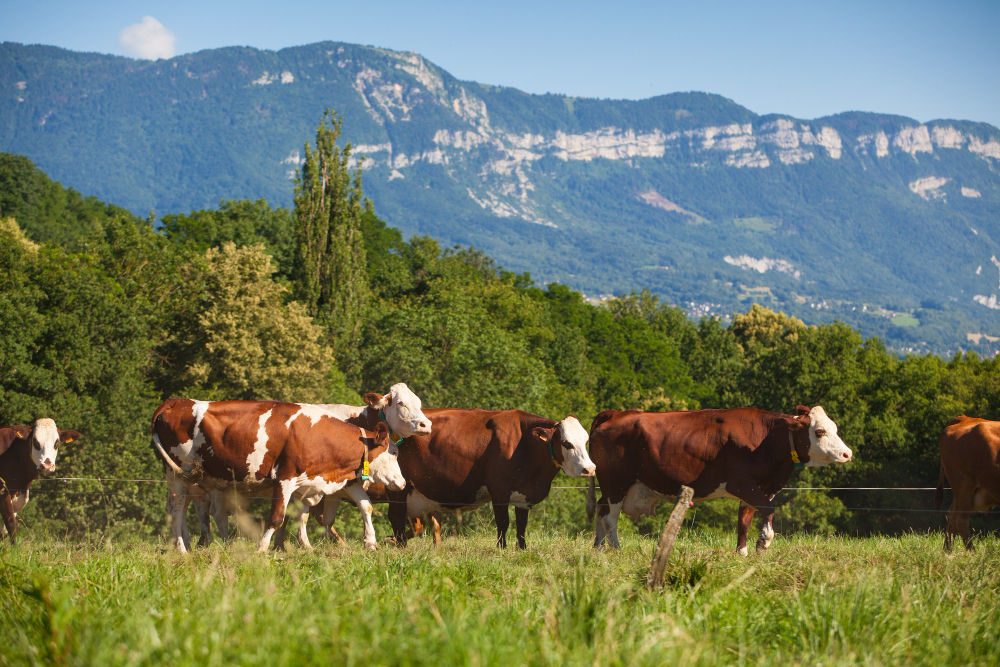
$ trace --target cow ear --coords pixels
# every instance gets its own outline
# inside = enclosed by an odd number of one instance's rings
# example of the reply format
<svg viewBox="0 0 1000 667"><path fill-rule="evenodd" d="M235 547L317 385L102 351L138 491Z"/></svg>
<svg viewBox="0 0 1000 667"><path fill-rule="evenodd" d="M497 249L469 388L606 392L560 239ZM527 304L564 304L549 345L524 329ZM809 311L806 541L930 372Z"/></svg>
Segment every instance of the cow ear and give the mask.
<svg viewBox="0 0 1000 667"><path fill-rule="evenodd" d="M797 408L797 413L796 411L797 416L804 416L809 414L810 408L806 406L802 405L798 405Z"/></svg>
<svg viewBox="0 0 1000 667"><path fill-rule="evenodd" d="M548 442L552 435L554 429L547 429L543 427L536 427L532 430L533 435L544 442Z"/></svg>
<svg viewBox="0 0 1000 667"><path fill-rule="evenodd" d="M384 440L388 440L389 436L389 431L388 427L384 422L380 421L377 425L375 430L374 437L377 444L381 444Z"/></svg>
<svg viewBox="0 0 1000 667"><path fill-rule="evenodd" d="M60 431L60 440L64 443L71 443L81 438L81 433L74 431Z"/></svg>
<svg viewBox="0 0 1000 667"><path fill-rule="evenodd" d="M392 394L390 393L384 396L385 405L387 406L391 406L392 404Z"/></svg>
<svg viewBox="0 0 1000 667"><path fill-rule="evenodd" d="M5 428L0 428L0 454L4 453L16 439L21 439L26 438L30 435L31 429L23 425L17 425Z"/></svg>
<svg viewBox="0 0 1000 667"><path fill-rule="evenodd" d="M383 398L380 394L373 392L369 392L364 395L363 399L365 403L369 406L373 408L377 408L381 407L381 403Z"/></svg>
<svg viewBox="0 0 1000 667"><path fill-rule="evenodd" d="M808 420L804 423L801 417L794 417L786 415L781 418L783 422L790 431L797 431L808 425Z"/></svg>

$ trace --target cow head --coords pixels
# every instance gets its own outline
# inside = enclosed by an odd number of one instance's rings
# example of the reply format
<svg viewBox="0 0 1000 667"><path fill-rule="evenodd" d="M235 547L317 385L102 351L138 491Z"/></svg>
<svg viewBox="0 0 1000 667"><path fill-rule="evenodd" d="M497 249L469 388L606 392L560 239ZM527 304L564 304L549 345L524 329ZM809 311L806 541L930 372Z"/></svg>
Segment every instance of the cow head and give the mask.
<svg viewBox="0 0 1000 667"><path fill-rule="evenodd" d="M80 434L75 431L60 431L51 418L39 418L30 433L30 455L33 462L40 471L51 472L55 470L55 464L60 443L69 443L80 438Z"/></svg>
<svg viewBox="0 0 1000 667"><path fill-rule="evenodd" d="M386 421L393 432L404 438L416 435L427 435L431 433L431 422L424 414L421 409L421 401L408 387L405 383L397 383L390 388L390 393L383 396L375 393L366 394L364 398L366 403L373 408L384 412Z"/></svg>
<svg viewBox="0 0 1000 667"><path fill-rule="evenodd" d="M548 443L555 460L567 475L575 477L589 477L594 475L596 468L587 451L588 434L575 416L569 415L551 428L537 427L533 428L533 434L541 440Z"/></svg>
<svg viewBox="0 0 1000 667"><path fill-rule="evenodd" d="M390 439L388 427L381 421L377 426L374 437L375 441L375 449L385 448L370 464L370 472L373 483L386 485L389 489L395 491L402 490L406 483L398 463L398 449L395 443Z"/></svg>
<svg viewBox="0 0 1000 667"><path fill-rule="evenodd" d="M821 406L816 406L811 409L805 406L798 406L797 415L794 419L795 426L789 425L794 430L807 429L808 439L808 459L804 461L805 465L815 467L827 465L831 463L845 463L851 461L853 454L837 434L838 427L827 415Z"/></svg>

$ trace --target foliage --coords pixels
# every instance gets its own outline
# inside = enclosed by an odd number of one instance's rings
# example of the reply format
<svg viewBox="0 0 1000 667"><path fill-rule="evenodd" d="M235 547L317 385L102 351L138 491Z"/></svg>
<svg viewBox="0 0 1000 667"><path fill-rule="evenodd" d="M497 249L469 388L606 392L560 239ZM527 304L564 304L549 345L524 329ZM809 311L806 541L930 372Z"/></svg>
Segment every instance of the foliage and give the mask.
<svg viewBox="0 0 1000 667"><path fill-rule="evenodd" d="M195 261L189 269L191 284L202 286L196 306L173 325L174 335L165 347L178 364L173 368L171 393L209 400L288 400L308 402L323 402L330 398L330 382L336 382L343 394L342 377L335 373L330 351L322 342L325 333L305 312L303 305L297 302L284 303L285 288L272 280L273 266L262 245L238 247L230 240L218 248L208 248L202 261Z"/></svg>
<svg viewBox="0 0 1000 667"><path fill-rule="evenodd" d="M360 167L350 174L351 148L349 143L342 149L336 144L341 134L342 120L334 111L327 110L317 128L315 150L306 142L305 159L295 187L296 278L297 294L310 314L325 326L330 341L341 359L341 367L354 377L358 374L355 351L359 341L362 319L366 312L369 297L361 216L372 211L371 202L363 197Z"/></svg>

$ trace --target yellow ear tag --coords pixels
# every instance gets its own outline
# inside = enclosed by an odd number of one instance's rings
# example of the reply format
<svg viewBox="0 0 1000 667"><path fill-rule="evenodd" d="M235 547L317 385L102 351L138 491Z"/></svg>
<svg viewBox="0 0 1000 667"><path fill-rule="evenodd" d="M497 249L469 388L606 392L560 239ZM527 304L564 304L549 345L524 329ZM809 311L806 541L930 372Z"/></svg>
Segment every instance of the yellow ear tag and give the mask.
<svg viewBox="0 0 1000 667"><path fill-rule="evenodd" d="M67 444L72 442L76 439L74 438L67 438L65 441Z"/></svg>

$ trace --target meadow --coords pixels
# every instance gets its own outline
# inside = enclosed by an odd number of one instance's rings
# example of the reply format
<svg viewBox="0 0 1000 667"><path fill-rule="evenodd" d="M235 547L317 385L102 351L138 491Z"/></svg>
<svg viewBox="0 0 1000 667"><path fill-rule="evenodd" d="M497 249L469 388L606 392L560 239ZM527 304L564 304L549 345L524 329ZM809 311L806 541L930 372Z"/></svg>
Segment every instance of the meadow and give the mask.
<svg viewBox="0 0 1000 667"><path fill-rule="evenodd" d="M620 552L595 551L587 534L570 537L530 531L527 551L495 549L491 527L484 521L435 549L428 538L413 539L405 550L382 545L376 553L364 552L356 539L343 546L323 540L312 553L291 545L288 551L258 554L246 539L177 555L155 536L69 540L28 531L17 546L0 548L0 664L118 665L123 664L274 665L297 664L587 664L600 665L786 663L839 664L1000 664L1000 538L980 537L977 552L943 553L941 533L865 538L779 535L766 555L735 556L733 533L685 527L678 541L662 592L647 592L644 584L655 540L636 534L624 536Z"/></svg>

